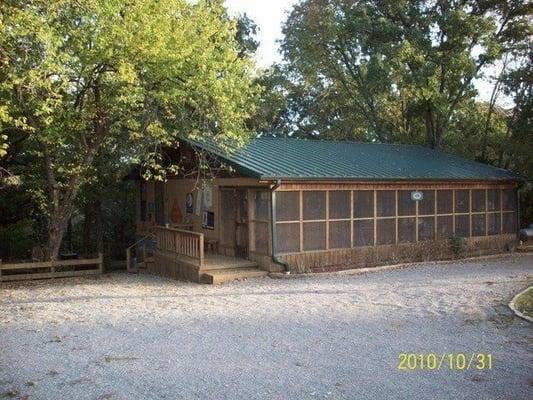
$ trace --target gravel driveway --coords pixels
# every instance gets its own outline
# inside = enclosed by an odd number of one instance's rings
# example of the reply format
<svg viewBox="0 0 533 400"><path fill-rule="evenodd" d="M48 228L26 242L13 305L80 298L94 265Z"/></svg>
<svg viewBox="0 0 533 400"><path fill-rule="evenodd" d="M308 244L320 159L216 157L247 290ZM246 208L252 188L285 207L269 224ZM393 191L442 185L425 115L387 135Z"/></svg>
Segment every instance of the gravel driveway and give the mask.
<svg viewBox="0 0 533 400"><path fill-rule="evenodd" d="M0 398L43 399L293 399L472 399L533 399L533 332L531 324L514 316L506 306L512 296L533 282L533 255L517 255L473 261L423 265L356 276L318 277L283 280L266 278L232 283L217 287L178 282L144 275L110 274L98 279L76 279L0 285ZM399 352L432 353L492 353L493 370L398 370Z"/></svg>

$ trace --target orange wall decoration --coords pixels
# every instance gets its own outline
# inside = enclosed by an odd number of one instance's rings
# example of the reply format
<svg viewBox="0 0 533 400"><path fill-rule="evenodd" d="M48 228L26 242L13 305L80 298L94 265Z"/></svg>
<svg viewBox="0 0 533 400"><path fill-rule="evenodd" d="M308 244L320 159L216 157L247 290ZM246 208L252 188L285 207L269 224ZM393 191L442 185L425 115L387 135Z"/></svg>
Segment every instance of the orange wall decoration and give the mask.
<svg viewBox="0 0 533 400"><path fill-rule="evenodd" d="M180 208L179 203L177 199L176 198L173 202L170 215L171 216L171 220L172 222L177 224L181 223L183 217L182 212Z"/></svg>

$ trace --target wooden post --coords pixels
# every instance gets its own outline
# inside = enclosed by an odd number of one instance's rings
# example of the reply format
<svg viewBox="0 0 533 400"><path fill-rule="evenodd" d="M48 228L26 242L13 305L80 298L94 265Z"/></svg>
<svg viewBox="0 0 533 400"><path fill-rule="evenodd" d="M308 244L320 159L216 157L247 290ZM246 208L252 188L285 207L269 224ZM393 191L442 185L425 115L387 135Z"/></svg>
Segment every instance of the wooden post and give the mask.
<svg viewBox="0 0 533 400"><path fill-rule="evenodd" d="M202 233L199 237L199 264L200 270L203 266L204 262L204 236Z"/></svg>
<svg viewBox="0 0 533 400"><path fill-rule="evenodd" d="M103 253L100 252L98 257L99 261L99 273L102 274L103 274Z"/></svg>
<svg viewBox="0 0 533 400"><path fill-rule="evenodd" d="M128 248L126 250L126 256L127 268L127 272L132 272L131 269L131 250L132 249Z"/></svg>

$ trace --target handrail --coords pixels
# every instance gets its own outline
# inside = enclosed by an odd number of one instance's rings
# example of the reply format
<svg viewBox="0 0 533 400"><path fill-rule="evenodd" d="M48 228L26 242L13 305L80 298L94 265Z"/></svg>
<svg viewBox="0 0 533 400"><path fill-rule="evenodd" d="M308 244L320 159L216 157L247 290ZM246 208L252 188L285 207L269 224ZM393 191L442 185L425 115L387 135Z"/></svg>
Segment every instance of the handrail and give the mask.
<svg viewBox="0 0 533 400"><path fill-rule="evenodd" d="M155 235L154 233L150 233L150 234L144 236L133 244L126 249L126 251L130 250L134 247L136 246L143 241L151 237L153 238Z"/></svg>
<svg viewBox="0 0 533 400"><path fill-rule="evenodd" d="M157 249L170 252L175 254L192 258L197 260L199 266L202 266L204 262L204 234L202 233L185 230L174 228L159 226L155 226L156 243Z"/></svg>
<svg viewBox="0 0 533 400"><path fill-rule="evenodd" d="M133 244L126 249L126 268L128 272L135 272L137 271L136 266L132 267L131 262L132 261L131 256L132 249L139 245L141 243L151 238L155 238L155 234L154 233L150 233L150 234L144 236L138 240ZM146 257L146 249L144 246L142 256L143 254L143 261L145 261Z"/></svg>

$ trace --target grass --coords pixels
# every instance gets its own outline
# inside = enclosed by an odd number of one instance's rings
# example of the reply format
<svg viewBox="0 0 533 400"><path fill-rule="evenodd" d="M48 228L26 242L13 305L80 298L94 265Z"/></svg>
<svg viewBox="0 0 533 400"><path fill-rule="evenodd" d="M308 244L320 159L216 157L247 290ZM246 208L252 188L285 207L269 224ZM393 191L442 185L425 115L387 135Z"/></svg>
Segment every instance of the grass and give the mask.
<svg viewBox="0 0 533 400"><path fill-rule="evenodd" d="M524 292L516 298L515 303L515 308L522 313L528 316L533 318L533 286L530 287Z"/></svg>

